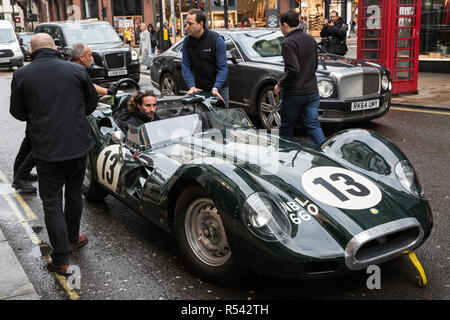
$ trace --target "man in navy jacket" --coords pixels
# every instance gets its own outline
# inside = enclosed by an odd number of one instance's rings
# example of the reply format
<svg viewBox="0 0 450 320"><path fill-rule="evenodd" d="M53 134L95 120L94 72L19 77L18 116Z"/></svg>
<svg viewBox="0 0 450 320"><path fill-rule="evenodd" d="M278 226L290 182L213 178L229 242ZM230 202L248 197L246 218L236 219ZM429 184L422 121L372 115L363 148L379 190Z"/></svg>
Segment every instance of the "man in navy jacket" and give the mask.
<svg viewBox="0 0 450 320"><path fill-rule="evenodd" d="M32 63L15 71L12 79L11 88L10 113L16 119L27 122L38 175L40 197L43 203L46 227L53 250L46 267L51 271L66 275L69 264L69 254L87 243L87 234L79 234L82 209L82 194L81 190L86 166L86 156L94 143L90 133L90 127L86 117L97 108L98 95L84 66L62 60L51 37L46 34L41 33L33 36L31 40L31 53ZM63 187L65 187L63 208Z"/></svg>
<svg viewBox="0 0 450 320"><path fill-rule="evenodd" d="M225 41L219 34L210 30L206 26L206 17L203 11L199 9L193 9L188 12L186 20L186 28L189 33L183 41L182 62L182 71L184 79L189 89L187 94L191 95L198 92L207 91L211 93L224 101L227 108L228 108L229 93L227 80L228 70Z"/></svg>

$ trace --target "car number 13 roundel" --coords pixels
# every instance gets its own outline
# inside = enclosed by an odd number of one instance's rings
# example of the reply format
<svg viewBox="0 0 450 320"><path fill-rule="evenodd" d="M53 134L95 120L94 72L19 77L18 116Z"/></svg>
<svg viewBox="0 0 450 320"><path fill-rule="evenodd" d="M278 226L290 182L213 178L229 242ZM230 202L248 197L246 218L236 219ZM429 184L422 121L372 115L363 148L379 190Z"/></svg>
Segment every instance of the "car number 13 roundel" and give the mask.
<svg viewBox="0 0 450 320"><path fill-rule="evenodd" d="M116 144L107 147L101 151L97 160L97 171L100 184L101 183L113 191L116 192L117 185L120 172L122 165L119 161L119 151L120 145Z"/></svg>
<svg viewBox="0 0 450 320"><path fill-rule="evenodd" d="M332 206L344 209L356 210L372 208L380 202L382 198L381 191L373 182L359 174L342 168L336 167L325 166L313 168L305 172L302 177L302 184L306 192L312 197L319 201Z"/></svg>

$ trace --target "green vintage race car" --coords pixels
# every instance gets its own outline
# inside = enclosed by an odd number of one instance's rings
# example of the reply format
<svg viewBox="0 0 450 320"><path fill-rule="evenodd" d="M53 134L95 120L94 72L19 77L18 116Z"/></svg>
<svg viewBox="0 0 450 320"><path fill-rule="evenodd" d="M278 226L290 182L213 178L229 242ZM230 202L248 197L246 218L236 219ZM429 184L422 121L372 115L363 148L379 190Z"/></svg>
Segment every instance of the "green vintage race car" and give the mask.
<svg viewBox="0 0 450 320"><path fill-rule="evenodd" d="M89 119L96 144L89 154L83 192L87 200L98 201L111 194L140 214L175 236L182 254L193 271L208 281L222 284L237 281L250 272L297 279L308 279L338 276L374 265L413 251L423 243L430 234L433 222L431 210L411 165L406 157L392 142L373 132L359 129L341 131L331 137L318 148L301 141L280 138L275 132L257 130L242 109L222 109L216 98L205 96L184 97L174 96L159 98L157 113L160 119L122 133L117 116L124 110L131 94L116 95L113 104L101 103Z"/></svg>

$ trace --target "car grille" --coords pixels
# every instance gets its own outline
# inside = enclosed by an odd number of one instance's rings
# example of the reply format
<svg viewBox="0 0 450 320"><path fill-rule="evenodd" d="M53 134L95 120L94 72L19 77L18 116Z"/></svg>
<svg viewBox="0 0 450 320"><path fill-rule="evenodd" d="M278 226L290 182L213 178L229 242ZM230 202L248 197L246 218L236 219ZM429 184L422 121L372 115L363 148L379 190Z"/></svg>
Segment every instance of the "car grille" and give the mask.
<svg viewBox="0 0 450 320"><path fill-rule="evenodd" d="M120 53L106 54L105 55L105 59L106 65L108 69L117 69L125 67L125 54L121 52Z"/></svg>
<svg viewBox="0 0 450 320"><path fill-rule="evenodd" d="M339 83L339 91L341 99L347 99L368 96L374 95L380 93L380 77L378 73L366 73L362 74L349 75L342 78Z"/></svg>
<svg viewBox="0 0 450 320"><path fill-rule="evenodd" d="M2 58L13 57L14 55L13 51L9 49L3 49L5 50L0 50L0 58Z"/></svg>
<svg viewBox="0 0 450 320"><path fill-rule="evenodd" d="M419 222L414 218L404 218L402 219L386 223L364 231L358 234L350 240L345 249L345 262L348 268L352 270L356 270L361 269L373 264L378 264L399 256L404 253L414 249L421 244L424 236L423 230Z"/></svg>

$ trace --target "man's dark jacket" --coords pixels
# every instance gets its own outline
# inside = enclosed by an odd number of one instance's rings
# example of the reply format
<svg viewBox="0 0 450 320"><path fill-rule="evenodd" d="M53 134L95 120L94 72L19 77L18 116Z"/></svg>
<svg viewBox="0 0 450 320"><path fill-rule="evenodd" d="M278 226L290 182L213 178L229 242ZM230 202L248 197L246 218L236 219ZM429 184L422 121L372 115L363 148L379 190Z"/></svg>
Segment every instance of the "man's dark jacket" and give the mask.
<svg viewBox="0 0 450 320"><path fill-rule="evenodd" d="M318 93L317 80L315 73L318 67L317 44L313 37L299 29L295 29L287 34L282 44L282 54L285 67L285 74L279 82L283 90L283 95L293 95L300 96Z"/></svg>
<svg viewBox="0 0 450 320"><path fill-rule="evenodd" d="M320 35L322 38L326 38L325 43L325 50L330 53L340 55L345 55L348 50L346 44L346 29L344 24L344 20L340 17L339 17L334 24L334 26L325 25L321 31Z"/></svg>
<svg viewBox="0 0 450 320"><path fill-rule="evenodd" d="M35 158L50 162L55 162L75 159L85 156L94 143L90 133L90 128L86 116L93 112L96 108L98 100L98 95L84 66L61 60L57 51L47 48L41 48L32 53L32 63L15 71L13 77L11 85L10 112L12 116L21 121L27 121L30 131L31 143Z"/></svg>

